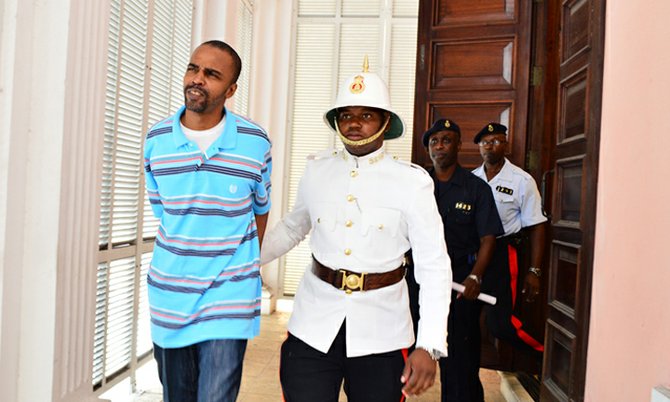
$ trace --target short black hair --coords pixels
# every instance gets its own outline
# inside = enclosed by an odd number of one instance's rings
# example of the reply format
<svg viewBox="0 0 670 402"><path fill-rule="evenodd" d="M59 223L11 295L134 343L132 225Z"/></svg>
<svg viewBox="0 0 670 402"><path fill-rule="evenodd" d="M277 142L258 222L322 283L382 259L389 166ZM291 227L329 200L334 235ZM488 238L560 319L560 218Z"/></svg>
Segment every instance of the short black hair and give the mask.
<svg viewBox="0 0 670 402"><path fill-rule="evenodd" d="M233 83L236 83L238 79L241 72L242 64L240 56L238 54L231 46L224 42L219 40L211 40L203 43L199 46L209 46L214 47L227 53L232 57L235 70L233 76Z"/></svg>

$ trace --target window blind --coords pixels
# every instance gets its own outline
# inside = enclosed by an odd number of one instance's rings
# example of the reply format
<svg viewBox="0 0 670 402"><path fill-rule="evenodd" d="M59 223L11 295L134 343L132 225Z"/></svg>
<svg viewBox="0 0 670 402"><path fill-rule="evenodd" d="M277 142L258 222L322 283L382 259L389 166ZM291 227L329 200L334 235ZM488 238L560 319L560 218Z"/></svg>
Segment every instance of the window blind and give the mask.
<svg viewBox="0 0 670 402"><path fill-rule="evenodd" d="M99 235L93 365L93 385L101 392L120 379L133 376L138 365L149 356L152 346L149 331L148 303L146 296L146 281L158 220L153 217L144 189L142 151L144 135L148 128L159 120L173 113L183 102L182 78L190 53L192 0L111 0L109 31L102 176L100 228Z"/></svg>
<svg viewBox="0 0 670 402"><path fill-rule="evenodd" d="M238 87L234 97L234 107L236 112L247 117L249 106L250 76L251 66L249 63L251 61L253 37L253 11L252 4L246 0L240 0L237 18L238 25L237 36L237 46L236 50L243 61L242 70L238 79Z"/></svg>

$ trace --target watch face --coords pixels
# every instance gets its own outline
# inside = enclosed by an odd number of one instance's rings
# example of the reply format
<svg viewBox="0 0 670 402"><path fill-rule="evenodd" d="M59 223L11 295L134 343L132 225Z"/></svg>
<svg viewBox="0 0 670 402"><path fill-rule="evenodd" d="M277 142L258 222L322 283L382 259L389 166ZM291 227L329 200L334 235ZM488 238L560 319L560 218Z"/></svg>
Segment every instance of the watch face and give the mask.
<svg viewBox="0 0 670 402"><path fill-rule="evenodd" d="M431 358L431 359L435 361L439 360L439 354L436 350L432 349L430 350L422 347L418 349L421 349L427 352Z"/></svg>

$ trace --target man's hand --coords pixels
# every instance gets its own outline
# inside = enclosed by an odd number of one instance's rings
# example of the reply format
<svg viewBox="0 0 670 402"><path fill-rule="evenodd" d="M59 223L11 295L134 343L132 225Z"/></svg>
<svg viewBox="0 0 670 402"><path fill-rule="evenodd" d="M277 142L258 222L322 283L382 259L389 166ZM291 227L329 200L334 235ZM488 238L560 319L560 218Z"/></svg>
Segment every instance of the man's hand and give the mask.
<svg viewBox="0 0 670 402"><path fill-rule="evenodd" d="M402 390L403 394L407 397L416 396L420 395L433 385L435 381L436 369L436 362L432 359L427 351L422 349L416 349L408 358L400 381L405 384Z"/></svg>
<svg viewBox="0 0 670 402"><path fill-rule="evenodd" d="M480 286L479 282L473 279L468 277L461 283L465 288L462 294L466 299L471 300L476 300L480 292Z"/></svg>
<svg viewBox="0 0 670 402"><path fill-rule="evenodd" d="M525 296L523 301L530 303L534 302L540 291L540 278L534 274L530 272L528 272L525 277L524 287L521 293Z"/></svg>

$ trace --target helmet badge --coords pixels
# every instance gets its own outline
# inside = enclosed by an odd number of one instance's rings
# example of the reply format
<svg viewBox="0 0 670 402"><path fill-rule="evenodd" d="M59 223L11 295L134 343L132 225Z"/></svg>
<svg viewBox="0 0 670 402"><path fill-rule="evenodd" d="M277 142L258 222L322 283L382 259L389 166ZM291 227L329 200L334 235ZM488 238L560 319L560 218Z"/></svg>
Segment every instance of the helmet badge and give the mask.
<svg viewBox="0 0 670 402"><path fill-rule="evenodd" d="M364 91L365 89L364 78L362 75L358 75L354 77L354 81L350 86L350 92L354 94L358 94Z"/></svg>

